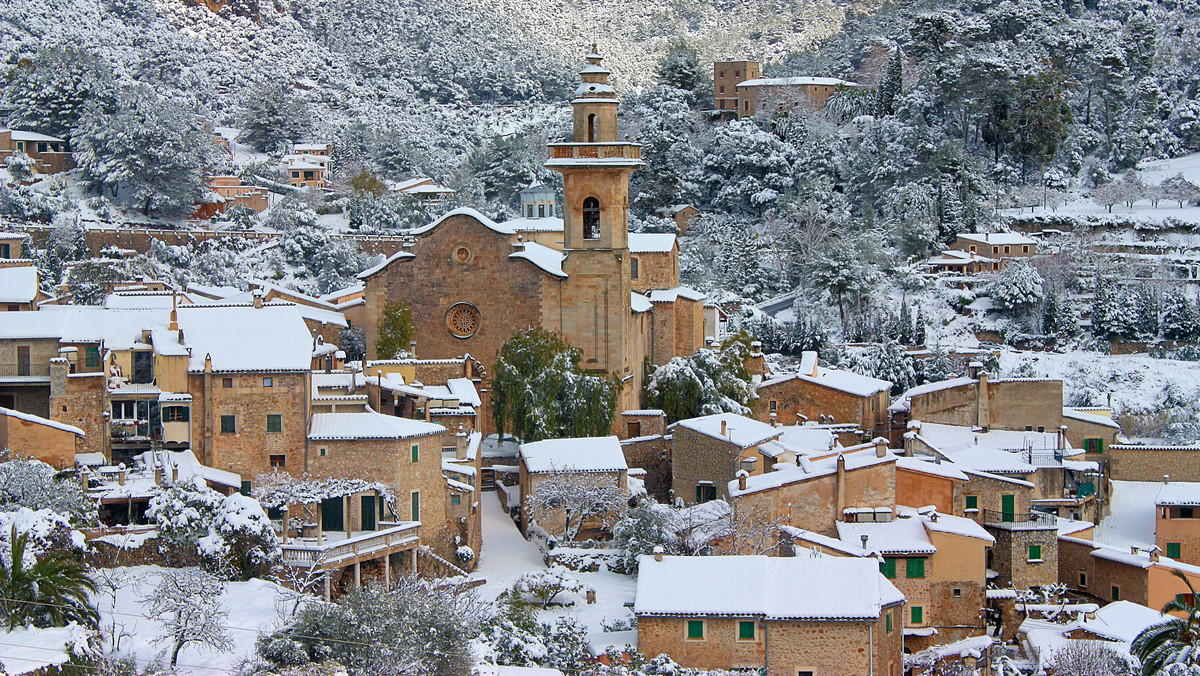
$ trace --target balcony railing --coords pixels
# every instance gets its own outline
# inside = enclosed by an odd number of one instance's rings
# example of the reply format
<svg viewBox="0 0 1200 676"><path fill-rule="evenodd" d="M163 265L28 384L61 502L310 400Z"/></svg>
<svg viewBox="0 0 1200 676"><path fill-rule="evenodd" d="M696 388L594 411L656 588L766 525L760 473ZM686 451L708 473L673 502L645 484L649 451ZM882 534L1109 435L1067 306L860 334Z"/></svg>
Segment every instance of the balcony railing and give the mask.
<svg viewBox="0 0 1200 676"><path fill-rule="evenodd" d="M618 159L641 160L641 148L640 144L624 143L563 143L561 144L549 144L548 149L549 159Z"/></svg>
<svg viewBox="0 0 1200 676"><path fill-rule="evenodd" d="M1004 512L996 510L984 509L983 514L984 523L1004 525L1011 524L1015 527L1038 528L1057 528L1057 516L1050 514L1036 511L1024 512Z"/></svg>
<svg viewBox="0 0 1200 676"><path fill-rule="evenodd" d="M365 555L375 555L380 556L392 549L399 550L405 546L419 542L418 531L419 523L406 523L398 526L386 527L382 530L362 533L351 538L336 540L319 544L295 540L281 547L284 562L292 566L337 568L342 560L353 559Z"/></svg>
<svg viewBox="0 0 1200 676"><path fill-rule="evenodd" d="M19 363L2 363L0 366L0 377L6 378L19 377L49 378L50 368L49 364Z"/></svg>

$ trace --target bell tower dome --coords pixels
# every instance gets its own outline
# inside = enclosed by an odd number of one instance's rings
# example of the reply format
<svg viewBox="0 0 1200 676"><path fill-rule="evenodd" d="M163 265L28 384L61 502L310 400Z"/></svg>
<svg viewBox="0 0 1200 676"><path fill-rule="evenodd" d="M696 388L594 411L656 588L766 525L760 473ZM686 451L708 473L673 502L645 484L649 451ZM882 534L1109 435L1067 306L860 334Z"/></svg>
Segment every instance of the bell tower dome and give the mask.
<svg viewBox="0 0 1200 676"><path fill-rule="evenodd" d="M630 306L632 289L628 243L628 210L629 174L643 167L640 144L618 141L618 98L593 44L572 102L574 113L574 141L548 144L547 168L563 174L564 273L561 326L564 337L583 353L582 367L612 375L625 382L621 399L629 398L634 408L640 395L642 366L635 355L635 330Z"/></svg>

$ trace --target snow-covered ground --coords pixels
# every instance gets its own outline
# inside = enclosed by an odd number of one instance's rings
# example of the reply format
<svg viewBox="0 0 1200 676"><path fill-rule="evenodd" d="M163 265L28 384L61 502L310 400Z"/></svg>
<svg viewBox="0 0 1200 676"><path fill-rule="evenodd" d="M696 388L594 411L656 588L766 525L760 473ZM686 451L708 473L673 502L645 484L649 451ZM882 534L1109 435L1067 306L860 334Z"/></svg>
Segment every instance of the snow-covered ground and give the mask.
<svg viewBox="0 0 1200 676"><path fill-rule="evenodd" d="M535 544L525 540L510 517L504 511L496 494L484 494L482 518L483 540L479 567L471 577L485 578L487 582L480 589L481 596L490 602L509 587L525 572L546 569L541 552ZM590 573L571 573L586 586L596 591L596 603L589 605L580 596L574 606L550 608L540 614L548 622L559 616L571 617L587 628L587 639L593 654L601 653L609 646L620 648L637 643L636 631L604 632L601 622L632 618L632 609L625 604L633 604L636 588L636 578L603 570Z"/></svg>
<svg viewBox="0 0 1200 676"><path fill-rule="evenodd" d="M18 628L3 634L0 640L0 660L6 673L12 675L24 673L50 665L62 664L69 659L68 644L86 643L88 632L74 624L67 627L42 629L34 628Z"/></svg>

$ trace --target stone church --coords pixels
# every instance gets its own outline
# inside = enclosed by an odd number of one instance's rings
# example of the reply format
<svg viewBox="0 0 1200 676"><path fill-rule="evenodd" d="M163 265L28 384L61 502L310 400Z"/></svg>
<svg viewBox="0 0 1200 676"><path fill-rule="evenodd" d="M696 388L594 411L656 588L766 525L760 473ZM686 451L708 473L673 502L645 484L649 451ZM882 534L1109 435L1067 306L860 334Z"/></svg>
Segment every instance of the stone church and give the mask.
<svg viewBox="0 0 1200 676"><path fill-rule="evenodd" d="M574 96L574 142L549 144L546 167L563 175L562 218L555 218L554 191L535 184L521 193L521 217L500 224L471 209L458 209L413 232L412 243L379 265L364 272L368 358L377 359L375 340L385 304L404 301L412 311L416 351L424 359L471 355L491 368L503 343L516 332L534 325L559 333L582 353L583 368L617 377L624 383L617 411L640 408L646 361L657 366L676 356L690 355L703 345L703 294L679 285L678 246L674 235L628 233L628 186L630 173L643 168L640 144L618 141L618 99L593 45Z"/></svg>

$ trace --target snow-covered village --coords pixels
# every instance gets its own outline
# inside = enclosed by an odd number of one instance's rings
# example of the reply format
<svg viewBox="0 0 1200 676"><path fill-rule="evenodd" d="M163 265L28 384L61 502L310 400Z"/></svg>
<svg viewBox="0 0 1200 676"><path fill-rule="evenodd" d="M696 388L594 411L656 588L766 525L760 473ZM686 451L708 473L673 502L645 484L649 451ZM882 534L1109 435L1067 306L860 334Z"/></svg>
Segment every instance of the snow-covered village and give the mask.
<svg viewBox="0 0 1200 676"><path fill-rule="evenodd" d="M1200 676L1200 4L1195 0L207 0L3 0L0 20L0 676Z"/></svg>

